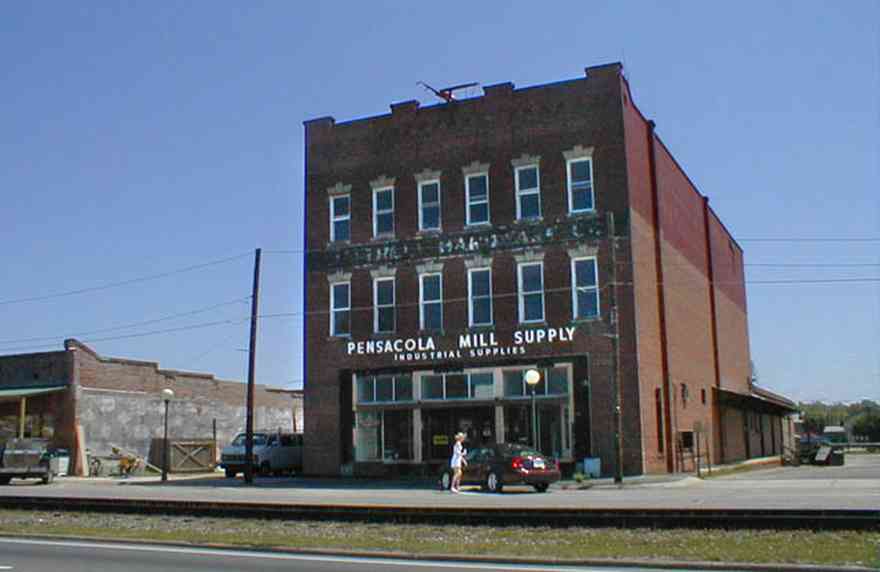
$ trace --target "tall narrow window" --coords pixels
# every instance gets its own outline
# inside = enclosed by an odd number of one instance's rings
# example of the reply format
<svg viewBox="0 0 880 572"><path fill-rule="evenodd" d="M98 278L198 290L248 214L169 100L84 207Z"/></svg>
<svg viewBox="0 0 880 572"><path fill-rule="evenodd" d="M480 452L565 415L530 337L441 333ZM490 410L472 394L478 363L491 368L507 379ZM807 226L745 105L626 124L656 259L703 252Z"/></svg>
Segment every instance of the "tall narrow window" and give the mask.
<svg viewBox="0 0 880 572"><path fill-rule="evenodd" d="M374 189L373 194L374 226L374 237L394 235L394 187L379 189Z"/></svg>
<svg viewBox="0 0 880 572"><path fill-rule="evenodd" d="M592 159L587 157L567 161L567 170L569 205L569 213L576 213L594 211L594 202L592 168Z"/></svg>
<svg viewBox="0 0 880 572"><path fill-rule="evenodd" d="M521 323L540 322L544 321L543 265L540 261L536 263L523 263L518 265L519 318Z"/></svg>
<svg viewBox="0 0 880 572"><path fill-rule="evenodd" d="M420 276L420 322L422 330L442 330L442 275L438 273L424 274Z"/></svg>
<svg viewBox="0 0 880 572"><path fill-rule="evenodd" d="M351 306L350 301L350 282L343 282L331 284L331 318L330 327L332 336L347 336L351 334L350 325Z"/></svg>
<svg viewBox="0 0 880 572"><path fill-rule="evenodd" d="M466 176L467 225L488 223L490 221L489 208L489 193L488 174L483 173L475 175Z"/></svg>
<svg viewBox="0 0 880 572"><path fill-rule="evenodd" d="M468 283L469 297L469 326L491 325L493 323L492 318L492 294L491 271L488 267L481 269L472 269L468 271L469 285Z"/></svg>
<svg viewBox="0 0 880 572"><path fill-rule="evenodd" d="M346 241L350 240L350 195L345 195L335 196L330 198L331 210L331 241Z"/></svg>
<svg viewBox="0 0 880 572"><path fill-rule="evenodd" d="M394 332L395 328L395 278L382 278L374 280L374 328L376 333L385 333Z"/></svg>
<svg viewBox="0 0 880 572"><path fill-rule="evenodd" d="M541 218L541 203L539 179L539 168L535 165L530 166L520 167L515 169L517 204L517 219Z"/></svg>
<svg viewBox="0 0 880 572"><path fill-rule="evenodd" d="M440 182L435 180L433 181L421 182L419 185L419 229L423 231L438 230L441 228L441 214L440 191Z"/></svg>
<svg viewBox="0 0 880 572"><path fill-rule="evenodd" d="M599 317L599 294L596 261L595 257L572 259L572 291L573 319L587 319Z"/></svg>

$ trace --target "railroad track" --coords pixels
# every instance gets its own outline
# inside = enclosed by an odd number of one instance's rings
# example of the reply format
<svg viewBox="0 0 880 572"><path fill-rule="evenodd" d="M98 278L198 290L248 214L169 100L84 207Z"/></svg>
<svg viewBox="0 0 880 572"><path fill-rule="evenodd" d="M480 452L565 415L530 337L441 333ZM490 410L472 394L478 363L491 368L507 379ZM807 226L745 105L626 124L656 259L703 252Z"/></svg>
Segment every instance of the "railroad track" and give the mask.
<svg viewBox="0 0 880 572"><path fill-rule="evenodd" d="M815 529L880 530L880 510L858 509L817 510L799 509L609 509L542 508L538 509L451 507L405 507L377 505L288 504L99 498L68 498L28 496L0 496L0 509L46 510L78 512L140 513L179 515L299 520L331 520L373 522L485 524L491 525L628 527L731 528L771 529L786 528Z"/></svg>

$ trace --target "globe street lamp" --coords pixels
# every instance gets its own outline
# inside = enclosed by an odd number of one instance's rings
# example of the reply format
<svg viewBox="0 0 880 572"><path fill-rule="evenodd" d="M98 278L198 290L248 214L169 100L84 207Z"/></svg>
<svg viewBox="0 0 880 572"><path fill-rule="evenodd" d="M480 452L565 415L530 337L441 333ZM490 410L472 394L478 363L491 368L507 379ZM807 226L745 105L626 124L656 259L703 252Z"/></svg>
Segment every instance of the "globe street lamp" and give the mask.
<svg viewBox="0 0 880 572"><path fill-rule="evenodd" d="M536 401L535 392L536 387L539 382L541 377L540 372L534 369L528 369L525 374L525 380L530 389L531 395L532 423L532 445L535 450L538 450Z"/></svg>
<svg viewBox="0 0 880 572"><path fill-rule="evenodd" d="M162 474L161 478L162 482L167 481L168 475L168 460L169 455L168 436L168 409L170 400L174 398L174 392L169 388L165 388L161 391L161 395L164 402L164 425L163 448L163 457Z"/></svg>

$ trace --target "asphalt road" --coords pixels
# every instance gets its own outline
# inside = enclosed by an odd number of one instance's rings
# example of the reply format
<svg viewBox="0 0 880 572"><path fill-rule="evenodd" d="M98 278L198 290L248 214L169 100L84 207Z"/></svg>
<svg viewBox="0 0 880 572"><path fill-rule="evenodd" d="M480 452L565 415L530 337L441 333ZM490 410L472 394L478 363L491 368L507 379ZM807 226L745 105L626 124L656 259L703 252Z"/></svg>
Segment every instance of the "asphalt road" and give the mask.
<svg viewBox="0 0 880 572"><path fill-rule="evenodd" d="M454 495L423 483L352 480L282 479L258 479L254 486L245 486L241 479L230 480L216 477L174 480L162 485L157 478L142 480L114 480L58 479L54 485L44 486L35 481L14 481L12 486L0 487L1 496L35 496L85 498L116 498L172 500L275 503L281 504L422 507L565 508L774 509L880 509L880 455L849 455L845 467L789 467L761 470L724 477L701 480L691 477L670 481L619 487L603 485L586 490L566 490L556 485L543 495L528 487L509 487L502 495L481 493L477 487L465 488L466 494Z"/></svg>
<svg viewBox="0 0 880 572"><path fill-rule="evenodd" d="M589 571L616 572L636 572L648 569L631 568L555 566L549 565L517 565L484 563L400 560L384 558L359 558L334 556L300 555L253 551L235 551L128 544L108 544L93 542L71 542L0 538L0 571L27 572L46 572L54 570L69 572L116 572L122 570L126 572L226 571L235 572L263 571L368 572L448 572L452 570L467 570L501 572L585 572Z"/></svg>

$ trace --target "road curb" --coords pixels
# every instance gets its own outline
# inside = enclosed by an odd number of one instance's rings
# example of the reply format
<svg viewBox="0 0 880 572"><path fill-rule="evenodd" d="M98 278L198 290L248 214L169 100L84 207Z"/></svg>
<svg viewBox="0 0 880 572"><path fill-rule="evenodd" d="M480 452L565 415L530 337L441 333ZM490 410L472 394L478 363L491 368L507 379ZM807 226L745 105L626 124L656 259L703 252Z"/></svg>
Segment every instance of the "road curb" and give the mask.
<svg viewBox="0 0 880 572"><path fill-rule="evenodd" d="M244 552L284 554L308 556L331 556L372 559L390 559L420 561L459 562L507 565L538 565L631 568L703 570L763 572L876 572L876 568L857 566L837 566L802 564L776 564L732 562L629 559L554 559L550 560L525 557L500 557L473 555L422 554L382 551L368 551L282 547L261 547L232 545L221 543L194 543L137 539L117 539L113 538L64 535L2 534L0 538L53 541L90 542L121 546L126 545L168 547Z"/></svg>

